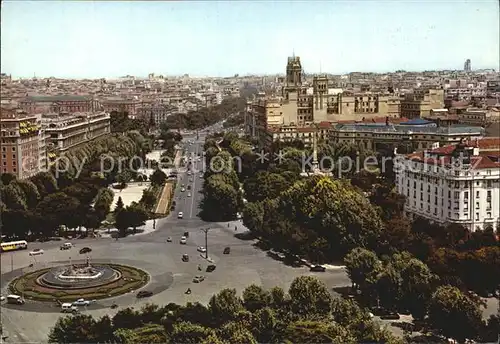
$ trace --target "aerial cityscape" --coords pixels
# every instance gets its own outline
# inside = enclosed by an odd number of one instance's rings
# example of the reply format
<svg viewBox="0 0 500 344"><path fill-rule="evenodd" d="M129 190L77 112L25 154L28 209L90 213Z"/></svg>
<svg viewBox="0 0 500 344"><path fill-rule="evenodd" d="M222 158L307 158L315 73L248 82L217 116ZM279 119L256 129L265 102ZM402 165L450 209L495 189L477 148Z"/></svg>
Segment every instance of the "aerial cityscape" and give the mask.
<svg viewBox="0 0 500 344"><path fill-rule="evenodd" d="M372 2L352 1L124 2L3 1L1 14L0 137L0 250L1 268L0 343L423 343L500 343L500 8L497 1L476 2Z"/></svg>

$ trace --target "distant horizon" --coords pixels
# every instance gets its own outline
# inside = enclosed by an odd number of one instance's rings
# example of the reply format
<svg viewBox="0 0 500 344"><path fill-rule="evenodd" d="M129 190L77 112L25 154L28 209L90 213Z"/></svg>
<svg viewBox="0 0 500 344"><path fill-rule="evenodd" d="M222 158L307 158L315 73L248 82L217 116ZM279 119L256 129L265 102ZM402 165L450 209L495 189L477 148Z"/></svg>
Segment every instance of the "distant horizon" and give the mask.
<svg viewBox="0 0 500 344"><path fill-rule="evenodd" d="M102 79L109 80L123 79L129 77L131 77L148 80L148 75L144 76L140 75L107 76L97 77L75 77L53 76L40 76L38 75L17 77L8 73L8 72L0 71L3 74L11 76L12 80L43 79L49 79L51 78L65 80L98 80ZM447 69L425 70L418 71L416 70L405 70L401 72L408 73L442 72L447 72L454 73L452 72L471 73L479 73L483 71L491 71L494 73L500 72L494 68L481 68L479 69L474 69L469 72L465 72L464 70L456 69ZM221 76L213 76L209 75L205 76L192 75L187 73L176 75L170 75L158 73L152 73L157 77L161 75L165 78L181 78L188 74L188 78L197 79L210 79L235 78L235 75ZM396 70L394 71L383 72L367 71L354 71L340 74L322 71L320 72L306 72L306 75L317 75L324 74L338 76L344 76L352 73L371 74L383 75L390 74L395 74L400 71ZM238 78L253 77L284 77L286 73L264 74L259 74L255 73L249 74L236 73Z"/></svg>
<svg viewBox="0 0 500 344"><path fill-rule="evenodd" d="M499 4L497 0L438 2L419 2L383 0L375 1L237 1L233 2L205 1L1 1L1 53L0 70L18 78L30 78L34 75L72 79L118 78L125 75L147 76L151 72L166 75L184 75L215 77L230 77L234 75L274 75L284 73L288 56L300 55L305 72L318 71L341 75L354 71L385 73L390 71L461 70L466 60L471 59L473 69L500 69Z"/></svg>

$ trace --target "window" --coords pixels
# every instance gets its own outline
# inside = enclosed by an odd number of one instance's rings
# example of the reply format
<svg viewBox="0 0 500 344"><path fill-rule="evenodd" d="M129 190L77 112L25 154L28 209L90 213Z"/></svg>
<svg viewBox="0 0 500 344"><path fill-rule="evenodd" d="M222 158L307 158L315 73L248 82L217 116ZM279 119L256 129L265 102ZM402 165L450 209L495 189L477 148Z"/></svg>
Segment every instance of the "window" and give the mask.
<svg viewBox="0 0 500 344"><path fill-rule="evenodd" d="M457 199L460 197L459 194L458 190L457 192L456 190L454 193L454 198Z"/></svg>
<svg viewBox="0 0 500 344"><path fill-rule="evenodd" d="M488 212L487 214L487 218L492 218L491 213L492 212Z"/></svg>
<svg viewBox="0 0 500 344"><path fill-rule="evenodd" d="M479 213L476 213L476 220L479 220Z"/></svg>
<svg viewBox="0 0 500 344"><path fill-rule="evenodd" d="M16 151L16 147L12 147L12 151L15 152Z"/></svg>
<svg viewBox="0 0 500 344"><path fill-rule="evenodd" d="M476 191L476 198L479 198L480 196L480 191Z"/></svg>
<svg viewBox="0 0 500 344"><path fill-rule="evenodd" d="M469 194L467 190L465 193L464 191L464 199L467 200L468 200L469 196Z"/></svg>

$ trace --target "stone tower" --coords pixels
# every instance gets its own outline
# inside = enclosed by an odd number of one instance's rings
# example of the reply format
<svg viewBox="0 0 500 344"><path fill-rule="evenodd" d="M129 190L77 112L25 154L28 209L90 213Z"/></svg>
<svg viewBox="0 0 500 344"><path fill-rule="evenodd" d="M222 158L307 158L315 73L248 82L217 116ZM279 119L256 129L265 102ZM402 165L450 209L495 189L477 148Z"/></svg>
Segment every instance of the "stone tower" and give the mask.
<svg viewBox="0 0 500 344"><path fill-rule="evenodd" d="M327 110L328 88L328 80L326 75L320 75L313 78L313 111L313 119L315 123L318 123L327 120Z"/></svg>
<svg viewBox="0 0 500 344"><path fill-rule="evenodd" d="M302 68L300 60L300 57L294 55L294 56L288 58L286 70L286 81L285 79L286 88L291 89L299 89L302 85Z"/></svg>

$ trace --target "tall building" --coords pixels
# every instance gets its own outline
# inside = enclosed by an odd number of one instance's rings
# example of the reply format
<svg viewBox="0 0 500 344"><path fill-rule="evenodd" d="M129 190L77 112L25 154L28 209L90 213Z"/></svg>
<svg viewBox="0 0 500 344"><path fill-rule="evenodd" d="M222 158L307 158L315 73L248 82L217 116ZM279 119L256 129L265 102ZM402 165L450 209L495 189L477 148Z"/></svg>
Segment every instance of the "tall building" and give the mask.
<svg viewBox="0 0 500 344"><path fill-rule="evenodd" d="M46 151L45 146L45 135L42 128L40 114L30 114L25 111L17 109L7 109L1 108L0 113L1 143L1 155L0 164L1 172L14 174L17 178L22 179L30 177L47 167Z"/></svg>
<svg viewBox="0 0 500 344"><path fill-rule="evenodd" d="M427 117L430 116L432 109L440 109L444 108L444 90L440 89L422 88L424 89L416 89L413 93L409 93L405 95L404 99L401 100L401 116L410 119Z"/></svg>
<svg viewBox="0 0 500 344"><path fill-rule="evenodd" d="M329 87L329 81L326 75L313 76L312 87L306 86L304 82L304 75L300 57L294 56L288 58L286 68L286 74L283 85L281 95L272 97L264 97L256 100L247 116L247 131L263 138L268 136L268 132L280 131L279 127L283 126L300 127L306 127L323 122L353 121L381 117L400 117L400 101L398 97L388 93L358 92L345 92L341 89Z"/></svg>
<svg viewBox="0 0 500 344"><path fill-rule="evenodd" d="M97 113L82 113L78 114L58 113L51 113L42 115L42 124L47 135L47 148L49 161L54 161L57 156L66 152L70 149L74 148L91 140L110 133L110 114L106 112L99 112Z"/></svg>
<svg viewBox="0 0 500 344"><path fill-rule="evenodd" d="M469 59L467 59L464 64L464 71L467 72L471 72L471 60Z"/></svg>
<svg viewBox="0 0 500 344"><path fill-rule="evenodd" d="M398 192L406 197L405 212L410 216L417 216L426 218L434 222L443 223L458 223L473 231L491 226L499 232L500 228L500 138L486 138L469 141L463 141L456 145L447 146L399 157L395 166L396 176L396 185Z"/></svg>
<svg viewBox="0 0 500 344"><path fill-rule="evenodd" d="M20 107L27 112L32 114L36 113L57 112L65 112L69 113L84 112L99 111L101 107L98 101L91 96L83 95L59 95L55 96L29 96L19 102Z"/></svg>

